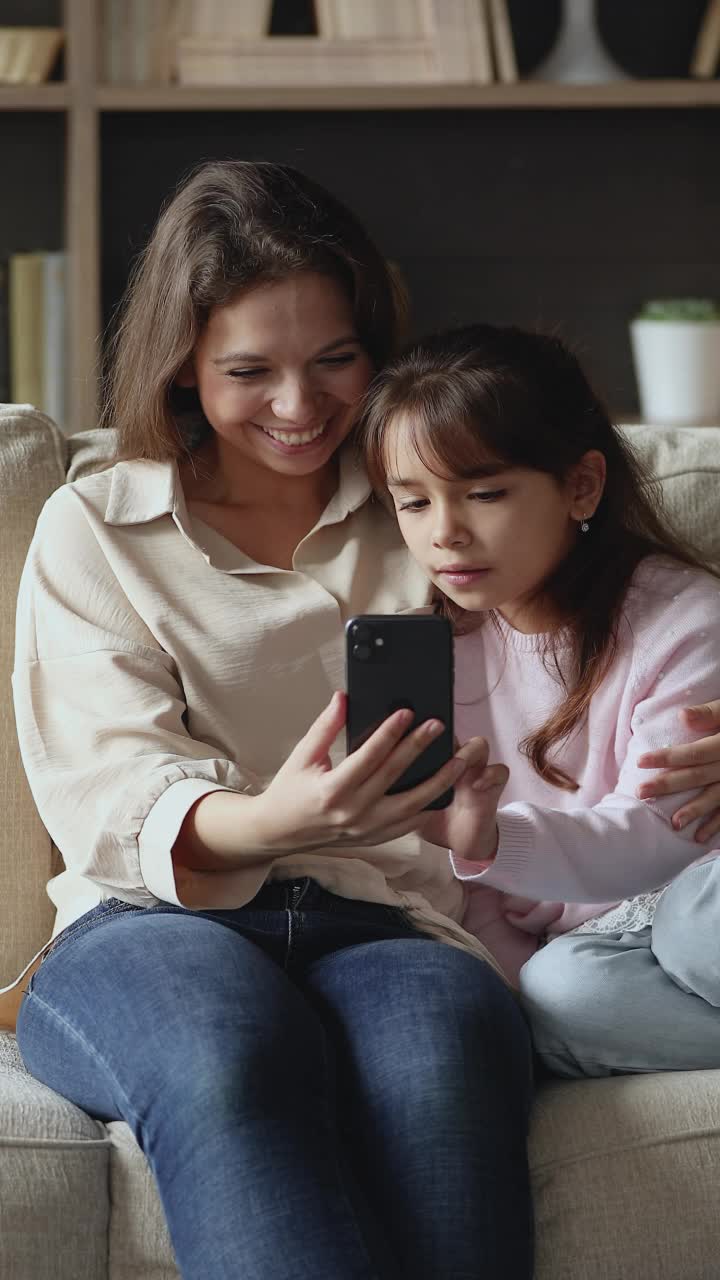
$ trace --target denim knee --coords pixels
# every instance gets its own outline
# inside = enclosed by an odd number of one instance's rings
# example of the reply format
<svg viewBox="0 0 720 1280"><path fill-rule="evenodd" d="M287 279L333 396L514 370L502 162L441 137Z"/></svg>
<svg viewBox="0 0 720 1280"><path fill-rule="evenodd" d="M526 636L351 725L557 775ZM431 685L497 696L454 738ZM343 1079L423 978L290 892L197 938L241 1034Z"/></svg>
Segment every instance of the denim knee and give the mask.
<svg viewBox="0 0 720 1280"><path fill-rule="evenodd" d="M659 900L652 931L652 951L663 970L682 990L700 997L713 1006L720 1007L720 857L689 868L673 881Z"/></svg>
<svg viewBox="0 0 720 1280"><path fill-rule="evenodd" d="M537 1050L541 1052L545 1044L560 1045L582 1037L597 1021L597 998L602 999L602 984L596 984L593 979L595 966L582 964L585 937L556 938L537 952L526 962L520 972L519 985L521 1003L529 1020L532 1036Z"/></svg>

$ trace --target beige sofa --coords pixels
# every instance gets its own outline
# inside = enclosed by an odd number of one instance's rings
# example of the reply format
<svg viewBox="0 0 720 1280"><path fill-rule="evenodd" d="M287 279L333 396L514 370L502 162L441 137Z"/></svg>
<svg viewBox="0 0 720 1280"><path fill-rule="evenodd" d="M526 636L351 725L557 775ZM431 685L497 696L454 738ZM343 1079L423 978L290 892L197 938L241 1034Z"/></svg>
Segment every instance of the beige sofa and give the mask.
<svg viewBox="0 0 720 1280"><path fill-rule="evenodd" d="M537 1280L715 1280L720 1274L720 1070L544 1085L539 1092L530 1141L536 1205ZM30 1077L23 1068L13 1035L0 1032L0 1278L16 1280L171 1280L177 1275L159 1203L144 1157L124 1123L99 1124ZM56 869L57 856L32 804L18 756L10 694L15 596L19 575L37 515L49 494L66 480L106 464L112 437L96 430L65 440L50 421L29 407L0 406L0 986L9 983L49 936L53 919L44 884ZM628 432L662 480L667 503L681 526L720 564L720 428L677 431L636 427Z"/></svg>

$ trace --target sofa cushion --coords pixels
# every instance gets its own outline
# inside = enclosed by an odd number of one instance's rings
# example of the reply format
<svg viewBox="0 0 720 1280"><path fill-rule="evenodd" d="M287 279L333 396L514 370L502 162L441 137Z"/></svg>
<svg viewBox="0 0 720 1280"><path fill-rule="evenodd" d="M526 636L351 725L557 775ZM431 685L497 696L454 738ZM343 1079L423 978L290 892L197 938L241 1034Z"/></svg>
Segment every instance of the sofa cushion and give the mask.
<svg viewBox="0 0 720 1280"><path fill-rule="evenodd" d="M108 1178L110 1143L104 1127L30 1076L24 1069L14 1036L0 1033L0 1276L20 1280L106 1280L109 1213Z"/></svg>
<svg viewBox="0 0 720 1280"><path fill-rule="evenodd" d="M11 675L14 653L15 602L21 572L39 512L49 496L65 479L65 441L57 427L44 415L29 406L0 405L0 644L0 885L0 986L9 983L49 935L54 917L45 888L48 879L58 871L50 841L37 815L21 765L17 743L11 691Z"/></svg>
<svg viewBox="0 0 720 1280"><path fill-rule="evenodd" d="M710 563L720 567L720 505L717 500L720 489L720 427L681 428L635 425L622 428L623 433L652 473L660 480L665 511L679 533L695 545Z"/></svg>
<svg viewBox="0 0 720 1280"><path fill-rule="evenodd" d="M537 1229L537 1280L607 1280L633 1276L664 1280L713 1280L720 1272L720 1221L717 1210L717 1194L720 1183L720 1070L625 1076L599 1080L554 1082L540 1088L533 1116L530 1147Z"/></svg>
<svg viewBox="0 0 720 1280"><path fill-rule="evenodd" d="M85 476L104 470L113 463L116 446L117 433L113 430L103 429L96 429L71 435L66 442L68 454L67 459L67 481L72 482Z"/></svg>
<svg viewBox="0 0 720 1280"><path fill-rule="evenodd" d="M106 1127L111 1142L110 1197L112 1208L109 1243L109 1280L136 1280L140 1277L156 1280L180 1280L158 1192L147 1161L128 1126L122 1122L113 1122Z"/></svg>

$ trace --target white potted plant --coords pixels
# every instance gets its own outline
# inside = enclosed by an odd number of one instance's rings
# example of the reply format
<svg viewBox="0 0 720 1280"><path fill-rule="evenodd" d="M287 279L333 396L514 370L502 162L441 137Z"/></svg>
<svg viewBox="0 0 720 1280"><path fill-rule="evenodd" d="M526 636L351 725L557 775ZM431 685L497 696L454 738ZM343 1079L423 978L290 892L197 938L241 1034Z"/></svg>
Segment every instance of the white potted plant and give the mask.
<svg viewBox="0 0 720 1280"><path fill-rule="evenodd" d="M647 302L630 326L631 341L642 415L645 422L666 425L720 425L720 303L707 299L686 298Z"/></svg>

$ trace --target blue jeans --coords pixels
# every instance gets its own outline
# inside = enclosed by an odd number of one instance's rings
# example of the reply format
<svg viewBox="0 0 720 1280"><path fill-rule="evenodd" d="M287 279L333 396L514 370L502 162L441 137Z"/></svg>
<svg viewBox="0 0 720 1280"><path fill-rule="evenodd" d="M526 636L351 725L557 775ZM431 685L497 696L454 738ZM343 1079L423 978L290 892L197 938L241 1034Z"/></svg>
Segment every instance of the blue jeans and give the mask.
<svg viewBox="0 0 720 1280"><path fill-rule="evenodd" d="M524 964L520 977L521 993L532 1028L539 1058L551 1073L567 1077L601 1077L627 1073L720 1069L720 856L685 870L674 879L658 900L653 922L636 931L570 934L556 938Z"/></svg>
<svg viewBox="0 0 720 1280"><path fill-rule="evenodd" d="M500 1280L532 1276L532 1228L525 1141L531 1094L529 1034L517 1002L487 964L463 951L419 934L395 908L342 899L304 880L267 883L252 902L238 910L191 912L166 903L146 910L112 899L85 914L61 935L33 978L19 1013L18 1042L26 1066L33 1075L98 1119L126 1120L153 1169L183 1280Z"/></svg>

